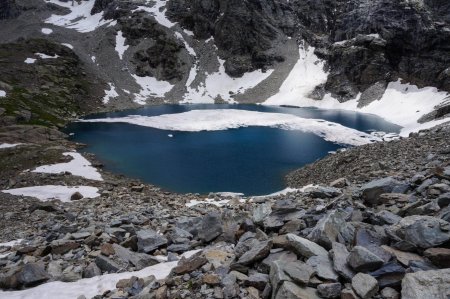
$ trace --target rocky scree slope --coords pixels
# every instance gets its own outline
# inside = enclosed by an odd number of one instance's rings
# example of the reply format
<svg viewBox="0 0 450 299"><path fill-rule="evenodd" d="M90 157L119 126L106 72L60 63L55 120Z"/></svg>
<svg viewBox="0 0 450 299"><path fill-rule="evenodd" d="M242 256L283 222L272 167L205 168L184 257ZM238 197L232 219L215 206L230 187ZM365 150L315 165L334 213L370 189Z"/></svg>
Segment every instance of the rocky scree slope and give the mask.
<svg viewBox="0 0 450 299"><path fill-rule="evenodd" d="M415 138L403 140L413 144L401 147L410 160L404 160L403 167L387 167L385 172L365 168L377 163L386 152L378 150L366 159L352 162L367 170L367 177L346 175L326 184L318 176L311 183L318 184L289 194L270 197L238 198L211 195L212 200L223 204L221 208L204 202L190 208L184 204L205 199L194 195L177 195L104 173L106 179L95 184L101 191L101 197L94 199L79 199L64 203L57 201L43 202L27 197L22 198L0 193L3 217L2 238L23 238L23 243L1 248L0 286L6 290L27 288L53 281L75 282L81 279L112 273L137 270L159 263L158 255L167 255L169 261L179 261L167 278L158 280L153 276L130 277L117 281L115 289L105 291L93 298L385 298L428 298L444 298L450 284L450 183L449 144L433 141L449 139L450 127L441 127L419 133ZM15 182L1 182L17 187L36 182L58 181L82 184L83 180L67 174L56 175L26 173L14 176ZM335 154L336 161L359 153L357 148ZM398 142L386 142L384 148L388 153L398 147ZM181 258L180 254L193 249L201 250L190 258ZM425 145L420 151L415 150L418 139Z"/></svg>

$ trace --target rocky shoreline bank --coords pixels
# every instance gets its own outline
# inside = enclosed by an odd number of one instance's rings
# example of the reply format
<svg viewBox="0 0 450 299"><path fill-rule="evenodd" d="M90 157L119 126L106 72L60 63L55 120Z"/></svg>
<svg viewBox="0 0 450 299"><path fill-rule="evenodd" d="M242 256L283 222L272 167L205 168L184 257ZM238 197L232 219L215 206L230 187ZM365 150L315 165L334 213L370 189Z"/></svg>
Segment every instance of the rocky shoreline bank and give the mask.
<svg viewBox="0 0 450 299"><path fill-rule="evenodd" d="M2 167L1 190L39 185L89 185L99 189L97 198L80 198L74 194L68 203L56 200L43 202L34 198L0 193L0 209L2 217L0 240L7 242L16 239L21 242L0 244L0 298L14 298L24 292L40 292L53 281L69 282L64 288L116 273L122 273L121 278L106 286L97 286L95 295L81 288L73 297L84 298L228 298L401 298L441 298L449 295L450 279L450 165L449 126L441 126L400 140L366 145L328 156L291 174L288 179L290 187L311 186L276 196L245 198L216 195L176 194L126 178L100 171L104 181L92 181L69 173L53 174L24 171L32 167L71 160L62 153L78 148L76 144L61 139L0 149L1 161L11 161L14 165ZM167 278L159 272L142 274L134 271L171 264ZM94 167L102 166L88 157ZM188 259L180 255L190 253Z"/></svg>

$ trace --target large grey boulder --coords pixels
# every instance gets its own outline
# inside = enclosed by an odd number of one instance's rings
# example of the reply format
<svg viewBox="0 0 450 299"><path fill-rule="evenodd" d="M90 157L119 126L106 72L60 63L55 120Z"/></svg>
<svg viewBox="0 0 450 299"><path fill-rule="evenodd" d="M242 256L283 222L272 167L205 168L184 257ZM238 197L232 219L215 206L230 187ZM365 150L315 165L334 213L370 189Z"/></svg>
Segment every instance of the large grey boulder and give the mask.
<svg viewBox="0 0 450 299"><path fill-rule="evenodd" d="M308 237L311 241L315 242L324 247L330 249L333 242L337 241L338 236L340 228L344 225L346 221L345 219L347 215L345 212L338 210L334 210L319 220L319 221L311 232Z"/></svg>
<svg viewBox="0 0 450 299"><path fill-rule="evenodd" d="M92 262L84 269L82 277L85 278L90 278L101 275L102 274L100 268L93 262Z"/></svg>
<svg viewBox="0 0 450 299"><path fill-rule="evenodd" d="M328 256L328 253L326 249L319 245L306 239L293 234L287 234L286 237L288 244L293 250L295 253L303 257L308 258L312 256L322 255L323 256Z"/></svg>
<svg viewBox="0 0 450 299"><path fill-rule="evenodd" d="M308 287L301 287L291 282L287 281L285 281L278 290L275 296L271 298L278 299L300 299L298 298L305 299L320 299L316 292L316 289Z"/></svg>
<svg viewBox="0 0 450 299"><path fill-rule="evenodd" d="M255 223L259 224L263 222L265 218L269 216L270 215L272 211L271 206L269 203L263 203L258 205L257 205L253 212L252 219Z"/></svg>
<svg viewBox="0 0 450 299"><path fill-rule="evenodd" d="M279 260L275 261L271 264L270 274L269 276L272 287L272 298L277 298L282 294L278 294L282 286L286 282L294 282L302 286L307 286L311 278L315 272L311 267L302 262L298 261L294 262L289 262Z"/></svg>
<svg viewBox="0 0 450 299"><path fill-rule="evenodd" d="M310 265L316 272L318 277L328 281L338 281L339 277L337 273L334 271L333 266L331 259L327 256L320 255L318 256L313 256L309 258L306 262L306 264Z"/></svg>
<svg viewBox="0 0 450 299"><path fill-rule="evenodd" d="M157 249L162 246L167 244L167 239L163 236L159 234L155 231L153 230L147 229L145 230L141 230L136 233L138 240L137 244L138 246L138 251L140 252L149 253Z"/></svg>
<svg viewBox="0 0 450 299"><path fill-rule="evenodd" d="M19 273L17 278L20 284L25 286L28 287L36 285L46 281L50 278L50 275L45 271L45 267L43 264L39 263L29 263L31 264L26 264Z"/></svg>
<svg viewBox="0 0 450 299"><path fill-rule="evenodd" d="M340 283L325 283L317 286L317 290L319 295L323 298L330 299L339 298L341 292L342 286Z"/></svg>
<svg viewBox="0 0 450 299"><path fill-rule="evenodd" d="M348 264L355 270L358 272L364 272L376 270L382 266L385 261L365 248L361 246L355 246L351 251L347 259Z"/></svg>
<svg viewBox="0 0 450 299"><path fill-rule="evenodd" d="M215 213L211 213L203 217L198 227L198 236L201 240L205 242L209 242L213 240L217 237L222 234L223 230L222 226L222 222L219 214Z"/></svg>
<svg viewBox="0 0 450 299"><path fill-rule="evenodd" d="M419 248L426 249L438 246L450 240L450 223L438 218L430 216L416 216L404 217L400 222L390 227L386 230L388 234L395 242L392 247L407 251Z"/></svg>
<svg viewBox="0 0 450 299"><path fill-rule="evenodd" d="M361 273L357 273L352 279L352 287L355 292L363 299L368 299L372 297L377 293L379 288L377 280L370 275Z"/></svg>
<svg viewBox="0 0 450 299"><path fill-rule="evenodd" d="M103 271L111 273L115 273L119 271L121 268L121 266L117 263L111 259L105 256L101 255L98 255L95 260L95 264Z"/></svg>
<svg viewBox="0 0 450 299"><path fill-rule="evenodd" d="M413 299L436 298L442 299L447 298L450 294L450 269L441 269L443 270L423 271L412 273L406 274L402 282L402 290L401 294L402 299Z"/></svg>
<svg viewBox="0 0 450 299"><path fill-rule="evenodd" d="M239 239L239 240L234 249L234 252L237 257L241 257L241 256L252 248L257 244L260 242L256 239L256 234L252 232L245 232Z"/></svg>
<svg viewBox="0 0 450 299"><path fill-rule="evenodd" d="M355 274L355 272L351 269L347 263L347 259L349 255L349 253L345 245L335 242L332 243L332 248L331 255L333 262L333 267L336 272L343 277L348 281L352 279Z"/></svg>
<svg viewBox="0 0 450 299"><path fill-rule="evenodd" d="M361 187L362 195L363 200L367 203L372 204L378 204L380 195L384 193L392 193L395 189L405 184L398 181L392 177L387 177L380 179L374 180L366 184Z"/></svg>
<svg viewBox="0 0 450 299"><path fill-rule="evenodd" d="M309 282L311 278L316 272L312 267L300 261L295 261L297 262L287 263L283 264L282 270L296 283L302 285L307 285Z"/></svg>
<svg viewBox="0 0 450 299"><path fill-rule="evenodd" d="M245 253L239 258L238 263L242 265L249 265L257 261L259 261L263 259L268 256L272 247L272 240L267 240L269 241L265 241L259 242L253 246L250 250Z"/></svg>
<svg viewBox="0 0 450 299"><path fill-rule="evenodd" d="M140 270L146 267L154 265L158 263L159 263L159 261L151 256L143 253L137 253L129 250L117 244L113 244L112 246L115 252L115 256L121 260L127 263L130 263L135 266L136 270Z"/></svg>

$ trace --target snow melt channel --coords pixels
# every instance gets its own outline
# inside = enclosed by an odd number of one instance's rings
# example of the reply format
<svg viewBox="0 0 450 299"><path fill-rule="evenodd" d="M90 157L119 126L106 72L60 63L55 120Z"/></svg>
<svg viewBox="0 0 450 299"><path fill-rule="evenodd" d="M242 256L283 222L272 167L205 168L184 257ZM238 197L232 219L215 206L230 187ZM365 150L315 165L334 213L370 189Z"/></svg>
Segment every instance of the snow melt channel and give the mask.
<svg viewBox="0 0 450 299"><path fill-rule="evenodd" d="M328 141L341 144L356 145L361 145L380 140L380 139L360 131L343 126L339 124L318 119L308 119L289 114L260 112L243 110L229 109L214 109L210 110L194 110L182 113L174 114L168 114L157 116L150 116L132 115L124 117L80 120L82 122L126 123L142 126L151 127L164 130L197 132L198 131L212 131L232 129L243 127L258 126L278 128L286 130L297 130L318 135Z"/></svg>

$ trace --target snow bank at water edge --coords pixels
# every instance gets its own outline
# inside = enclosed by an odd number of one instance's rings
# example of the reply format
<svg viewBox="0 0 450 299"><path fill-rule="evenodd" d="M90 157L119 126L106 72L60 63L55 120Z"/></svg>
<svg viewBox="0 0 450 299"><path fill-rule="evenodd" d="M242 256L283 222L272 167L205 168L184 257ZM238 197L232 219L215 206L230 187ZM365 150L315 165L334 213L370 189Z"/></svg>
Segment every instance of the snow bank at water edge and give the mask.
<svg viewBox="0 0 450 299"><path fill-rule="evenodd" d="M67 152L62 154L65 156L70 156L74 159L66 163L61 163L50 165L41 166L31 171L33 172L40 173L52 173L56 174L65 172L69 172L73 175L83 177L87 179L94 180L103 181L102 177L96 168L92 166L90 162L81 155L81 154L73 152Z"/></svg>
<svg viewBox="0 0 450 299"><path fill-rule="evenodd" d="M389 83L385 92L381 99L361 108L357 107L359 98L342 103L328 94L321 100L314 100L308 97L315 87L326 82L328 74L324 70L324 61L320 60L314 53L314 48L310 47L307 49L300 49L300 58L280 88L278 93L266 100L263 105L287 105L301 107L315 107L325 109L340 109L347 110L378 115L388 121L399 125L403 127L400 133L401 136L407 136L411 132L432 127L436 125L450 120L450 118L421 124L417 122L422 116L433 111L434 107L444 102L446 98L450 96L448 93L439 91L433 87L418 88L417 86L406 83L402 83L401 80Z"/></svg>
<svg viewBox="0 0 450 299"><path fill-rule="evenodd" d="M4 292L0 291L0 299L51 299L74 298L78 298L78 296L83 295L87 298L91 298L95 296L103 293L108 290L112 290L116 288L117 282L122 279L128 279L134 276L142 278L154 275L157 280L163 279L167 277L172 269L177 266L178 261L174 261L172 262L165 262L154 265L135 272L127 272L112 274L108 274L86 279L82 279L75 282L63 282L57 281L43 284L36 287L20 291L10 291ZM200 250L192 250L181 255L187 258L198 252Z"/></svg>
<svg viewBox="0 0 450 299"><path fill-rule="evenodd" d="M142 126L151 127L164 130L197 132L195 131L212 131L232 129L243 127L256 126L273 127L288 130L297 130L318 135L328 141L342 144L357 145L367 144L373 141L379 141L380 139L365 133L335 123L317 119L308 119L299 117L294 115L278 113L270 113L230 109L214 109L210 110L194 110L182 113L174 114L168 114L152 117L137 115L132 115L124 117L96 119L80 120L80 122L128 123Z"/></svg>
<svg viewBox="0 0 450 299"><path fill-rule="evenodd" d="M83 195L83 198L95 198L101 195L98 193L99 189L94 187L88 186L75 186L71 187L67 186L51 185L45 185L43 186L37 186L20 188L14 189L3 190L0 192L16 195L34 197L42 201L47 201L55 199L59 199L63 202L70 202L70 198L74 193L78 192Z"/></svg>
<svg viewBox="0 0 450 299"><path fill-rule="evenodd" d="M69 9L72 11L68 14L64 15L52 15L44 22L58 26L74 29L80 32L84 33L93 31L97 28L103 25L109 24L110 25L114 25L116 21L103 19L103 12L91 15L91 11L94 5L95 1L73 1L75 2L69 1L65 2L57 0L46 0L47 3L52 3Z"/></svg>

